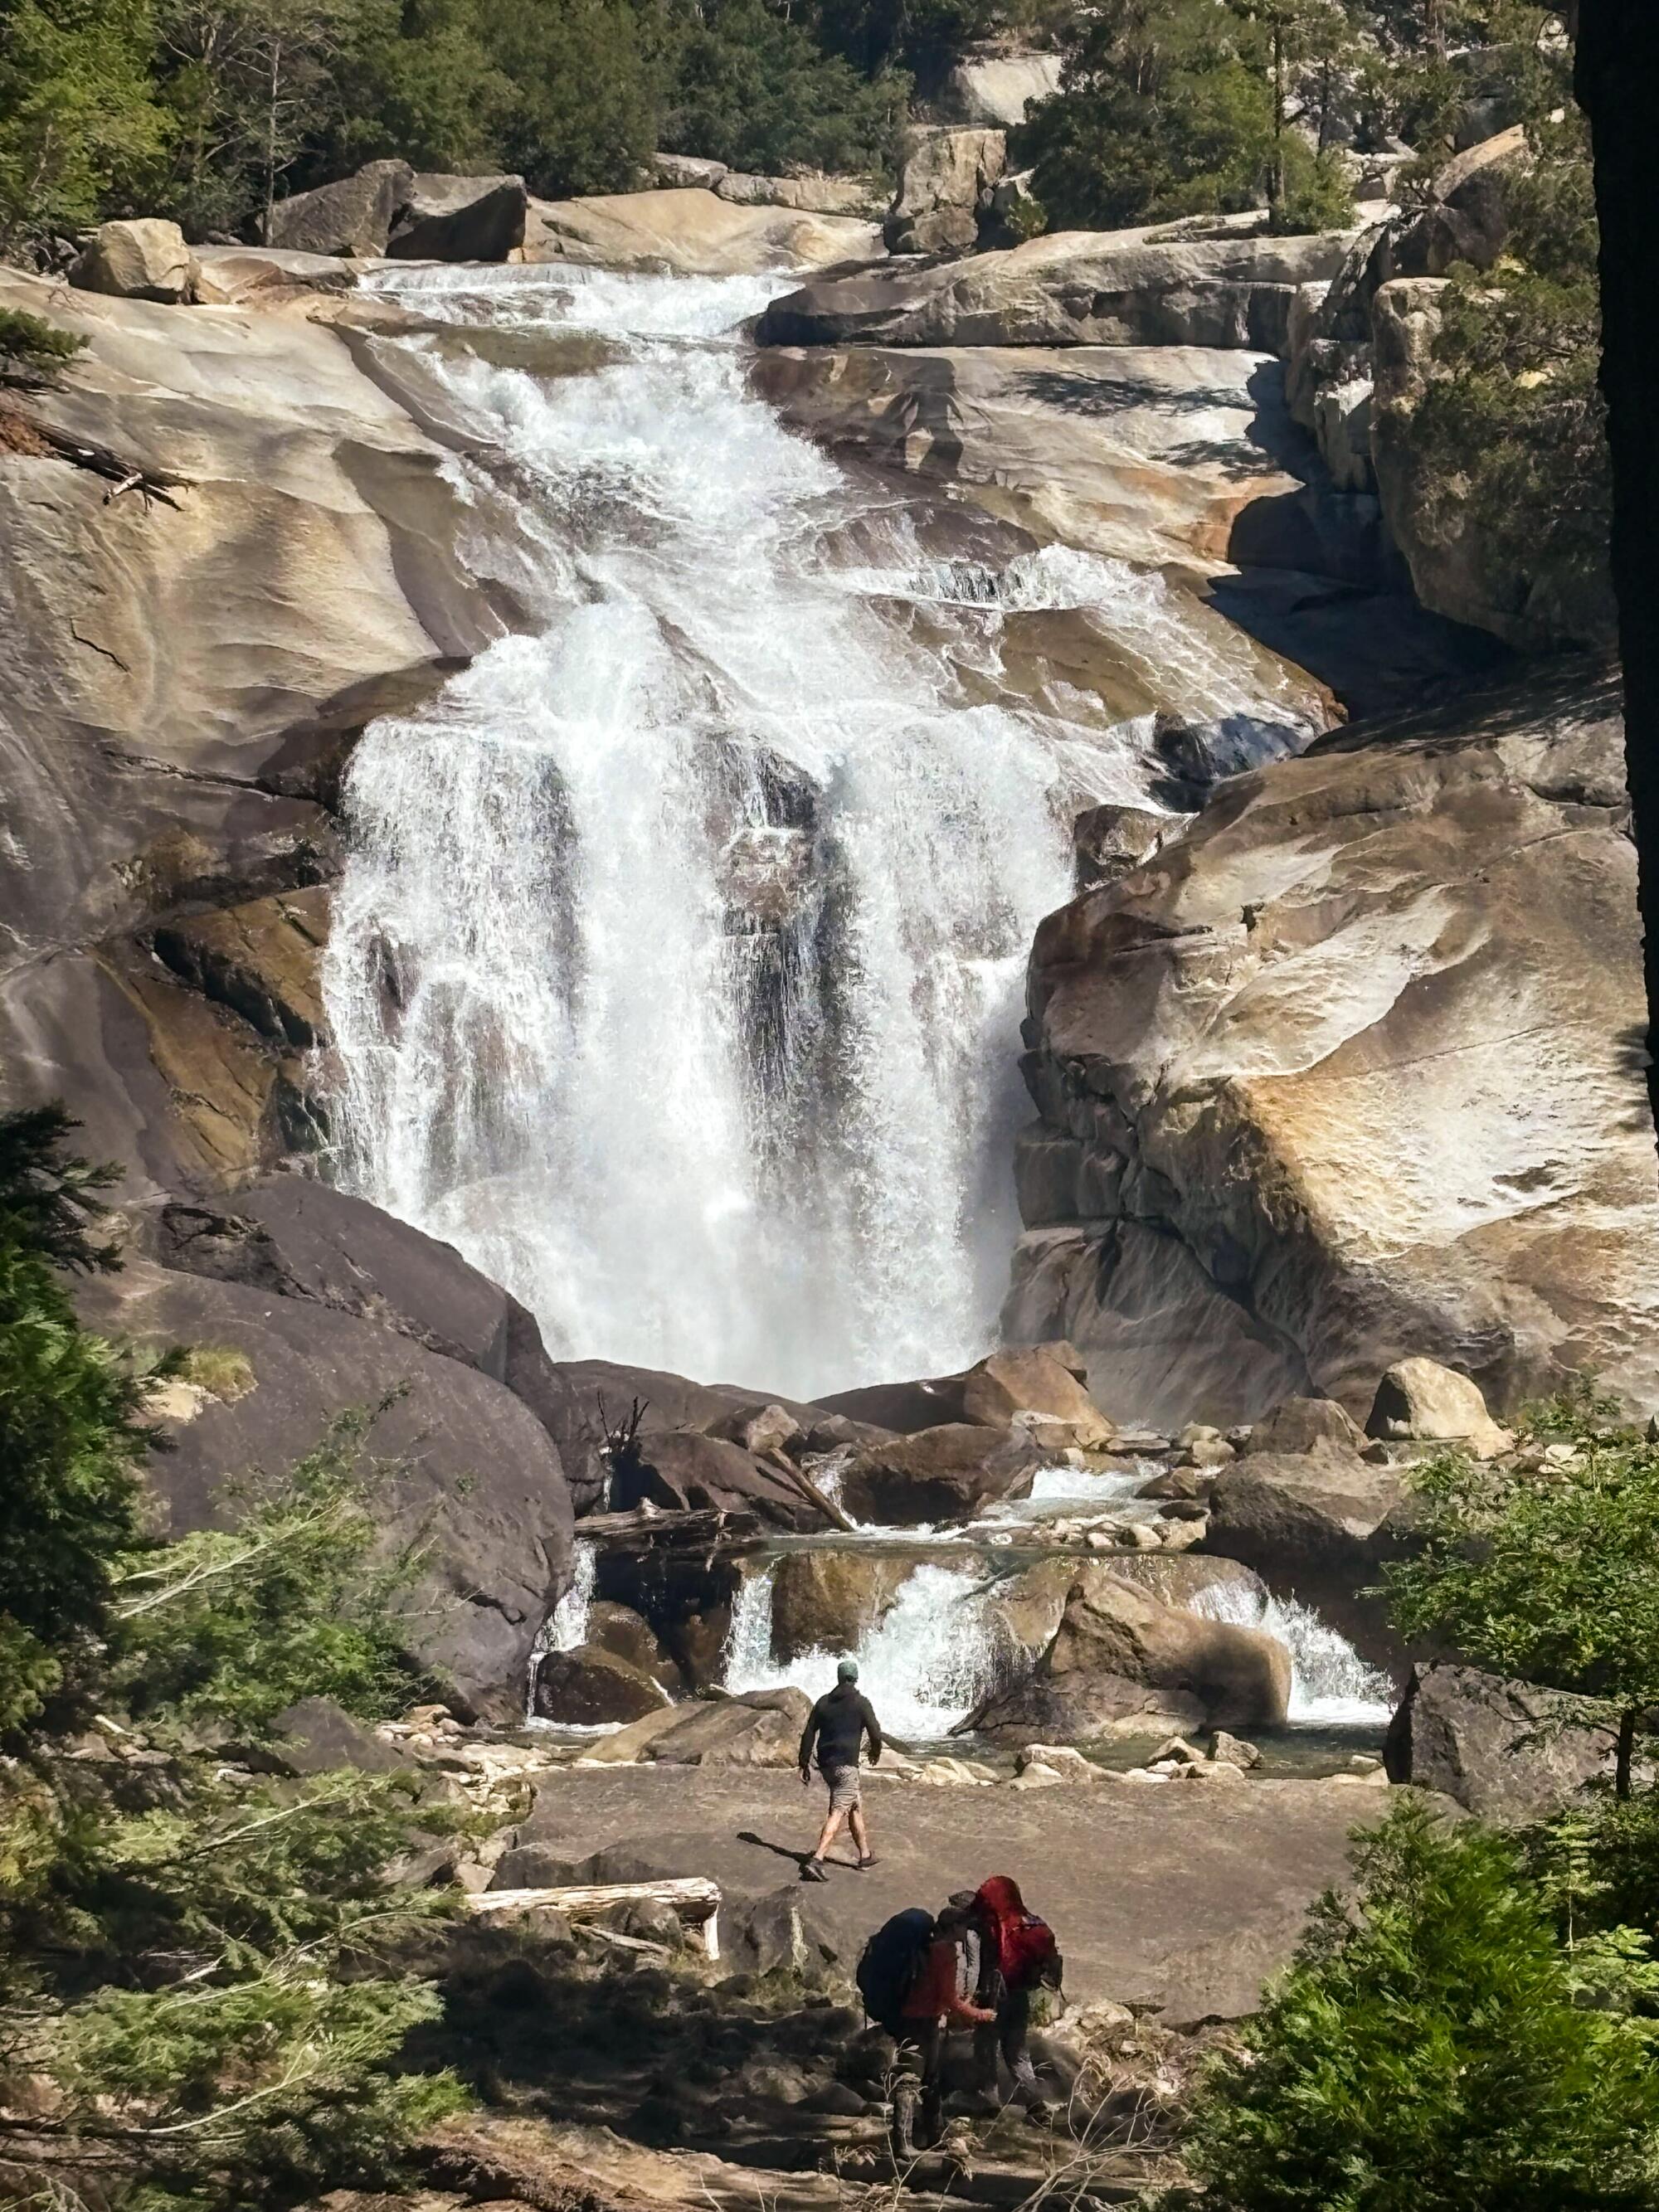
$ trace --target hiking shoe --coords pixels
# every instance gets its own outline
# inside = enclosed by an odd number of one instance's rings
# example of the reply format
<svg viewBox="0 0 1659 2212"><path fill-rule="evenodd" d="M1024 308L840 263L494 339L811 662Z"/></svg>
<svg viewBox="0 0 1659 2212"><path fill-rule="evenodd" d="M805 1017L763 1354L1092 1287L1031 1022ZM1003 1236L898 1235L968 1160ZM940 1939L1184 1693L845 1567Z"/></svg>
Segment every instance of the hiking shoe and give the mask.
<svg viewBox="0 0 1659 2212"><path fill-rule="evenodd" d="M819 1882L828 1882L829 1875L822 1862L816 1858L809 1858L801 1867L801 1880Z"/></svg>
<svg viewBox="0 0 1659 2212"><path fill-rule="evenodd" d="M865 1871L879 1863L878 1855L871 1854L854 1862L855 1870Z"/></svg>

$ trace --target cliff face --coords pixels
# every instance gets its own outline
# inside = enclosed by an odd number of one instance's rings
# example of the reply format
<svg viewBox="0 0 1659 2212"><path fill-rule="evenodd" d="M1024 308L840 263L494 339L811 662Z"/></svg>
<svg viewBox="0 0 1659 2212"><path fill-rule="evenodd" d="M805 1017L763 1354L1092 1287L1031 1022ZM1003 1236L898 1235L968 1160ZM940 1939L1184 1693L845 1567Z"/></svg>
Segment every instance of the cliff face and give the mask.
<svg viewBox="0 0 1659 2212"><path fill-rule="evenodd" d="M301 1109L295 1054L317 1036L310 969L326 925L327 885L338 864L333 790L351 736L372 714L414 697L502 625L453 552L463 510L443 471L447 448L360 367L343 332L270 307L172 307L76 292L9 272L0 277L0 303L35 312L91 342L61 389L30 399L31 415L181 483L171 506L46 454L0 449L0 629L7 640L0 735L4 842L14 864L0 913L0 1059L10 1097L67 1096L87 1124L89 1148L131 1164L137 1186L216 1183L270 1162L289 1146Z"/></svg>
<svg viewBox="0 0 1659 2212"><path fill-rule="evenodd" d="M1024 1238L1005 1321L1014 1340L1067 1335L1086 1352L1100 1400L1119 1419L1252 1419L1294 1387L1338 1397L1362 1411L1383 1368L1408 1352L1426 1352L1472 1374L1504 1405L1589 1369L1643 1407L1659 1400L1654 1346L1658 1242L1639 1048L1643 994L1615 683L1582 677L1533 683L1436 714L1348 732L1221 787L1187 835L1118 882L1090 891L1043 924L1030 964L1027 1072L1041 1117L1020 1144Z"/></svg>

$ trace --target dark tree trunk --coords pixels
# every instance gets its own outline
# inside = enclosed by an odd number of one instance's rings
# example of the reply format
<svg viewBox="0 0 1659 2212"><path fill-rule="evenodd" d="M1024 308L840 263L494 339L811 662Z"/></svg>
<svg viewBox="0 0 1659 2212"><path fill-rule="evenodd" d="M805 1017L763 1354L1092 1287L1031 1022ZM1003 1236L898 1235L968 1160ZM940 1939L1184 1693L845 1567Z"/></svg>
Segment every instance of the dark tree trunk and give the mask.
<svg viewBox="0 0 1659 2212"><path fill-rule="evenodd" d="M1600 265L1603 326L1601 385L1607 403L1613 490L1612 563L1620 611L1625 686L1627 775L1632 808L1648 1006L1648 1085L1656 1121L1659 1124L1659 445L1652 429L1659 362L1655 349L1653 308L1659 277L1659 6L1655 0L1579 0L1575 89L1591 124L1601 238Z"/></svg>
<svg viewBox="0 0 1659 2212"><path fill-rule="evenodd" d="M1637 1716L1633 1711L1627 1711L1620 1715L1615 1755L1615 1796L1621 1800L1629 1799L1632 1790L1632 1773Z"/></svg>

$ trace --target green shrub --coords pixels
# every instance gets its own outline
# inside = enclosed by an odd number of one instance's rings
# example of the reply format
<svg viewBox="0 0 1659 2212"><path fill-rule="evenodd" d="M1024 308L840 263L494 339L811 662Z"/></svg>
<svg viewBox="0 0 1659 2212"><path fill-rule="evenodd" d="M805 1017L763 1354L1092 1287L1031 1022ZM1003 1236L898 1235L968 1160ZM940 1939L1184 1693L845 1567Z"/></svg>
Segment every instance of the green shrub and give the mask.
<svg viewBox="0 0 1659 2212"><path fill-rule="evenodd" d="M61 368L85 348L86 341L25 311L0 307L0 384L31 387L51 382Z"/></svg>
<svg viewBox="0 0 1659 2212"><path fill-rule="evenodd" d="M1202 2086L1185 2149L1214 2212L1650 2212L1659 2202L1659 2084L1650 2024L1630 2010L1652 1976L1639 1937L1569 1949L1559 1940L1548 1899L1524 1877L1517 1844L1474 1823L1444 1824L1412 1799L1353 1845L1358 1903L1331 1893L1317 1904L1294 1962Z"/></svg>

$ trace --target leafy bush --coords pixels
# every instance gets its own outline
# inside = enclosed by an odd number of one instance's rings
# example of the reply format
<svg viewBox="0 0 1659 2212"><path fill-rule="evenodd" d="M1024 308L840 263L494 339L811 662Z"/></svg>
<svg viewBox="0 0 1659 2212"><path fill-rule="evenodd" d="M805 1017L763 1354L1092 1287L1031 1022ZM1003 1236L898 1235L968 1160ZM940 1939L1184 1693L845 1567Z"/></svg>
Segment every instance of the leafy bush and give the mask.
<svg viewBox="0 0 1659 2212"><path fill-rule="evenodd" d="M1602 1702L1619 1725L1618 1794L1627 1797L1638 1712L1659 1701L1659 1582L1652 1565L1659 1549L1659 1448L1631 1433L1586 1424L1571 1440L1576 1455L1564 1465L1475 1464L1453 1450L1438 1455L1413 1472L1423 1548L1386 1569L1383 1586L1395 1626L1407 1642L1442 1638L1476 1664Z"/></svg>
<svg viewBox="0 0 1659 2212"><path fill-rule="evenodd" d="M1317 1904L1293 1964L1206 2080L1194 2115L1186 2154L1217 2212L1639 2212L1659 2204L1659 2087L1651 2024L1632 2012L1653 1980L1641 1937L1566 1945L1559 1939L1548 1898L1526 1878L1516 1843L1473 1823L1443 1824L1414 1798L1352 1846L1359 1896L1353 1905L1333 1892Z"/></svg>
<svg viewBox="0 0 1659 2212"><path fill-rule="evenodd" d="M0 307L0 384L33 387L52 381L62 367L85 349L86 341L25 311Z"/></svg>
<svg viewBox="0 0 1659 2212"><path fill-rule="evenodd" d="M386 1512L399 1470L395 1463L365 1462L363 1447L371 1417L350 1413L337 1419L323 1441L281 1477L232 1480L221 1492L232 1525L191 1534L160 1551L128 1556L115 1571L109 1632L112 1680L137 1715L161 1709L187 1718L212 1717L256 1735L301 1696L325 1693L352 1712L374 1719L404 1710L432 1685L409 1656L411 1596L421 1578L427 1544L419 1531L388 1551L382 1547Z"/></svg>

